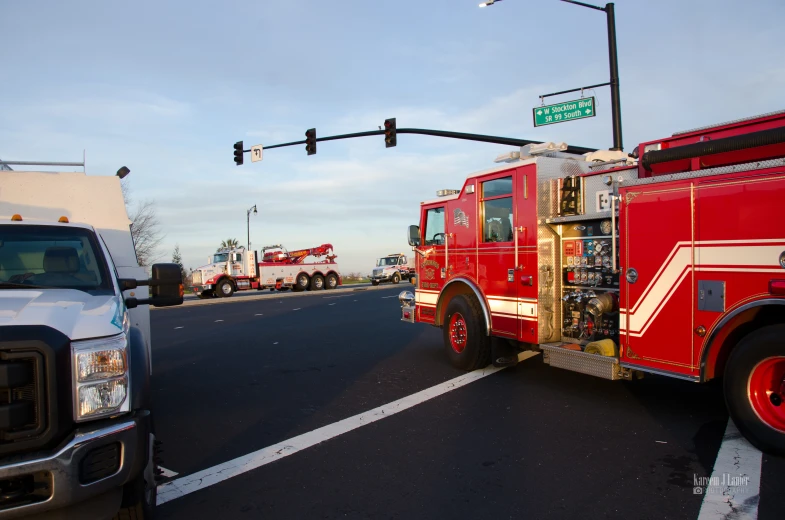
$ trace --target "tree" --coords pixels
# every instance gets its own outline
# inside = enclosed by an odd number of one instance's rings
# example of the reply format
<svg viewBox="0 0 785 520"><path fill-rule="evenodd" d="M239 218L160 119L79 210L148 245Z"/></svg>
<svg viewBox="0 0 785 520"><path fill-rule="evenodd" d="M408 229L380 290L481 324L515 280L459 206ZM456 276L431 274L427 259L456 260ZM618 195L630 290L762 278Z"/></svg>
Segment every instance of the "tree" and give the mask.
<svg viewBox="0 0 785 520"><path fill-rule="evenodd" d="M122 192L131 223L131 232L138 262L143 266L149 266L157 260L160 255L157 249L163 239L160 222L156 213L155 202L151 200L144 200L135 205L131 205L130 188L128 181L123 180L121 184Z"/></svg>
<svg viewBox="0 0 785 520"><path fill-rule="evenodd" d="M185 283L188 279L188 275L183 266L181 254L179 248L179 244L176 244L172 256L172 263L175 263L179 265L183 282Z"/></svg>
<svg viewBox="0 0 785 520"><path fill-rule="evenodd" d="M218 250L225 248L229 249L238 247L239 244L237 239L233 238L229 238L231 239L224 240L222 241L220 246Z"/></svg>

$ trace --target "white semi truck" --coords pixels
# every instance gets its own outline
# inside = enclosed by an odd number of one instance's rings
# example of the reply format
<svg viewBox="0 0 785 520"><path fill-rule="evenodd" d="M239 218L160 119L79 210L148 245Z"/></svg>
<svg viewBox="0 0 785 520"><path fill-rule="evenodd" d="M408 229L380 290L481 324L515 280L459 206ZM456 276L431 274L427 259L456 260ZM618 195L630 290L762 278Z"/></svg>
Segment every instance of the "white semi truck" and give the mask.
<svg viewBox="0 0 785 520"><path fill-rule="evenodd" d="M144 268L138 265L118 176L89 176L82 173L56 173L4 171L0 173L0 519L33 516L60 518L150 518L156 501L156 444L150 407L151 339L148 305L165 306L182 304L182 279L177 264L154 264L150 280Z"/></svg>

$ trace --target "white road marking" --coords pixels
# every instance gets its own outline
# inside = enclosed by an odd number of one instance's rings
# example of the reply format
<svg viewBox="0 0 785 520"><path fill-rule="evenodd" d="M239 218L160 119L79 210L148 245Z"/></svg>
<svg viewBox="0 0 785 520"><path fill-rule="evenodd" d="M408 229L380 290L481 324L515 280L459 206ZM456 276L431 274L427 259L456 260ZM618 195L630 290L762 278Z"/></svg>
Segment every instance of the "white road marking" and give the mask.
<svg viewBox="0 0 785 520"><path fill-rule="evenodd" d="M255 314L255 316L261 316L264 314L258 313L260 314Z"/></svg>
<svg viewBox="0 0 785 520"><path fill-rule="evenodd" d="M297 311L302 309L300 308L297 308L293 309L293 311Z"/></svg>
<svg viewBox="0 0 785 520"><path fill-rule="evenodd" d="M165 503L260 467L366 425L393 415L493 374L504 368L489 366L460 376L385 405L314 430L207 469L158 486L158 505ZM520 361L536 356L537 352L525 351L518 355Z"/></svg>
<svg viewBox="0 0 785 520"><path fill-rule="evenodd" d="M161 475L162 475L167 478L170 478L175 476L179 474L166 468L160 466L158 467L161 471Z"/></svg>
<svg viewBox="0 0 785 520"><path fill-rule="evenodd" d="M273 345L277 345L278 343L279 342L274 342Z"/></svg>
<svg viewBox="0 0 785 520"><path fill-rule="evenodd" d="M667 444L667 441L660 441L659 440L655 441L656 443Z"/></svg>
<svg viewBox="0 0 785 520"><path fill-rule="evenodd" d="M183 327L185 326L177 326L179 327L174 327L174 330L181 329L185 328Z"/></svg>
<svg viewBox="0 0 785 520"><path fill-rule="evenodd" d="M335 303L332 303L328 304L328 306L331 306L337 304Z"/></svg>
<svg viewBox="0 0 785 520"><path fill-rule="evenodd" d="M326 296L322 298L324 299L331 299L340 298L348 296L349 295L341 295L337 296Z"/></svg>
<svg viewBox="0 0 785 520"><path fill-rule="evenodd" d="M389 296L381 297L381 299L392 298L399 296L397 295L391 295L393 296Z"/></svg>
<svg viewBox="0 0 785 520"><path fill-rule="evenodd" d="M217 320L214 321L216 322L221 322L225 321L221 319L217 319Z"/></svg>
<svg viewBox="0 0 785 520"><path fill-rule="evenodd" d="M694 492L701 488L701 492L704 496L698 520L715 520L732 518L736 520L757 520L758 512L762 458L762 454L743 437L730 418L708 483L699 481L701 476L696 476Z"/></svg>

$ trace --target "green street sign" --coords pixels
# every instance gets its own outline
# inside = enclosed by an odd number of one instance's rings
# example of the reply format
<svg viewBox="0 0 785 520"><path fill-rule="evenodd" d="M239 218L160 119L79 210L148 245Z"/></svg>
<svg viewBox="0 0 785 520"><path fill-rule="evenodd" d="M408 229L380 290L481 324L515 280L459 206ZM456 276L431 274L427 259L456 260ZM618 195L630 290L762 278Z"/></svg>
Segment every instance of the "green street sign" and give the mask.
<svg viewBox="0 0 785 520"><path fill-rule="evenodd" d="M596 116L595 107L595 96L586 98L533 108L533 119L535 127L559 123Z"/></svg>

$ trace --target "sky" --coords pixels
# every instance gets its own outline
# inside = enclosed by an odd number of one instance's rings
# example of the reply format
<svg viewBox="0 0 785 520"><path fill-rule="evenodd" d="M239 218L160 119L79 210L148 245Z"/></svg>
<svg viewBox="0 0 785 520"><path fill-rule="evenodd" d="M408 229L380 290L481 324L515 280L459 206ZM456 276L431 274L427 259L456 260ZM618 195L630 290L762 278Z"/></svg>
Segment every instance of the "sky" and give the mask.
<svg viewBox="0 0 785 520"><path fill-rule="evenodd" d="M413 135L399 135L397 147L385 149L383 136L318 143L316 155L307 156L303 145L266 151L262 162L233 165L232 144L242 139L246 147L302 140L306 129L315 127L319 136L378 129L386 118L396 117L398 126L480 133L600 148L612 147L609 88L595 88L598 116L534 129L531 112L542 94L609 81L605 13L553 0L505 0L480 10L477 0L407 0L165 1L138 0L133 2L0 0L0 157L6 160L81 161L84 149L89 175L113 175L122 164L128 166L133 201L154 200L163 232L159 260L168 262L177 243L186 269L202 265L224 238L246 243L246 210L257 204L258 214L250 216L251 247L280 243L293 250L332 242L343 272L368 272L380 255L407 251L406 226L418 223L420 201L434 198L436 189L460 188L467 174L494 166L493 159L512 147ZM678 131L784 109L785 77L782 33L785 5L781 0L620 0L615 3L625 150ZM549 103L580 97L580 93L548 98Z"/></svg>

